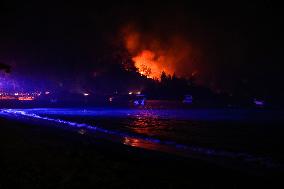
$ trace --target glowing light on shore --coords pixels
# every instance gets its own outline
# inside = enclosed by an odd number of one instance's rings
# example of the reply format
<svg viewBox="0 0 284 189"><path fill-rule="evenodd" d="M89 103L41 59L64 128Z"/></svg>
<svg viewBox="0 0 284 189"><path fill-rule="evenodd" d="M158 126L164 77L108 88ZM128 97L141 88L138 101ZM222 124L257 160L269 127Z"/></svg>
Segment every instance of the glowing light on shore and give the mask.
<svg viewBox="0 0 284 189"><path fill-rule="evenodd" d="M30 101L34 100L34 97L28 96L26 97L19 97L18 100L21 101Z"/></svg>

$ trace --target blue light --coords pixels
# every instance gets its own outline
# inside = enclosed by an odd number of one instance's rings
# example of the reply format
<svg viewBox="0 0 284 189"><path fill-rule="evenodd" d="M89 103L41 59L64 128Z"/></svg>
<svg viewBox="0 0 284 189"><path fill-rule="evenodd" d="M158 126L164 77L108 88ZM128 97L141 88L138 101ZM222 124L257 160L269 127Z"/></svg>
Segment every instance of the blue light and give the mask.
<svg viewBox="0 0 284 189"><path fill-rule="evenodd" d="M244 153L240 153L230 152L195 146L186 145L177 143L173 141L169 141L161 140L154 138L137 135L133 133L127 133L114 130L105 129L96 125L92 125L84 123L80 123L53 118L48 117L39 115L40 111L50 115L62 112L72 115L71 110L65 109L45 109L2 109L0 113L1 115L22 119L31 118L39 120L48 121L46 122L56 123L56 126L60 127L69 128L83 135L88 133L91 134L103 134L103 139L115 140L115 142L119 142L125 145L141 148L160 151L170 153L172 153L188 157L212 161L212 158L230 159L234 162L235 161L252 164L260 164L266 167L270 167L279 166L271 162L270 158L262 157L255 157L249 154ZM77 111L76 113L82 112L86 115L91 112L85 111ZM116 114L121 114L121 110L117 110ZM116 110L112 110L113 114ZM123 112L128 114L131 112Z"/></svg>
<svg viewBox="0 0 284 189"><path fill-rule="evenodd" d="M265 104L266 103L262 100L254 99L254 104L259 107L263 107Z"/></svg>

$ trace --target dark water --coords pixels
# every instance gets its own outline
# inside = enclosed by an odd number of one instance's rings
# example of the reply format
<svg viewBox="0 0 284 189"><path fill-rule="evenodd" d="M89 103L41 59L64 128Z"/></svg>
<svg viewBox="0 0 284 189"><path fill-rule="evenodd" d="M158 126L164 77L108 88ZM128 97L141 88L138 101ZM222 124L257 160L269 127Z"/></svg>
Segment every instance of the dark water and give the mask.
<svg viewBox="0 0 284 189"><path fill-rule="evenodd" d="M278 161L283 161L284 153L283 154L284 120L283 112L278 110L246 109L195 109L147 108L140 109L128 108L109 108L96 108L80 109L76 108L66 109L29 109L24 111L39 115L59 119L71 121L78 123L85 123L107 129L117 131L122 131L126 133L134 133L135 135L155 138L167 141L174 141L181 144L194 145L214 149L219 149L231 152L239 152L252 154L264 157L270 157Z"/></svg>

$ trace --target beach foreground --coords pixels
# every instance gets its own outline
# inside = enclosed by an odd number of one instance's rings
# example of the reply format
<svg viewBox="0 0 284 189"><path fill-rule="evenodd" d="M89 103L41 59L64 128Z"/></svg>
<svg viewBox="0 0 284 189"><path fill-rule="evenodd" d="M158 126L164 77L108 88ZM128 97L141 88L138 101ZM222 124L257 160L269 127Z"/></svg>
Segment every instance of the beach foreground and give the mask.
<svg viewBox="0 0 284 189"><path fill-rule="evenodd" d="M99 140L86 136L82 136L76 133L45 127L38 127L35 125L29 125L16 121L12 121L0 118L1 130L0 134L1 158L0 188L6 188L14 186L48 188L54 187L59 188L82 187L113 188L180 188L188 187L201 188L231 188L270 187L277 186L280 175L272 175L258 176L221 167L209 164L199 160L194 160L163 154L156 152L132 148L110 142Z"/></svg>

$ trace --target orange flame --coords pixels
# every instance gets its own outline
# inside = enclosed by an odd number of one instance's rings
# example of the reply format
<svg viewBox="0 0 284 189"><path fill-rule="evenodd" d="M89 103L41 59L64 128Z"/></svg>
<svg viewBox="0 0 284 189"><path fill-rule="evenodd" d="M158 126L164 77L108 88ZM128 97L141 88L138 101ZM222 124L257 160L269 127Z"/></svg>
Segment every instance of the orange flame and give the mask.
<svg viewBox="0 0 284 189"><path fill-rule="evenodd" d="M165 59L165 56L161 55L157 55L155 52L148 50L142 50L138 55L132 58L140 74L144 75L149 78L158 79L159 79L163 71L164 72L168 74L173 75L173 70L170 69Z"/></svg>
<svg viewBox="0 0 284 189"><path fill-rule="evenodd" d="M134 29L128 26L123 30L125 46L131 55L135 66L141 75L154 79L159 79L163 71L168 75L172 75L175 73L180 76L190 75L194 68L190 68L192 61L192 50L188 43L183 38L175 36L171 36L165 40L160 39L159 36L155 36L147 34L143 34Z"/></svg>

